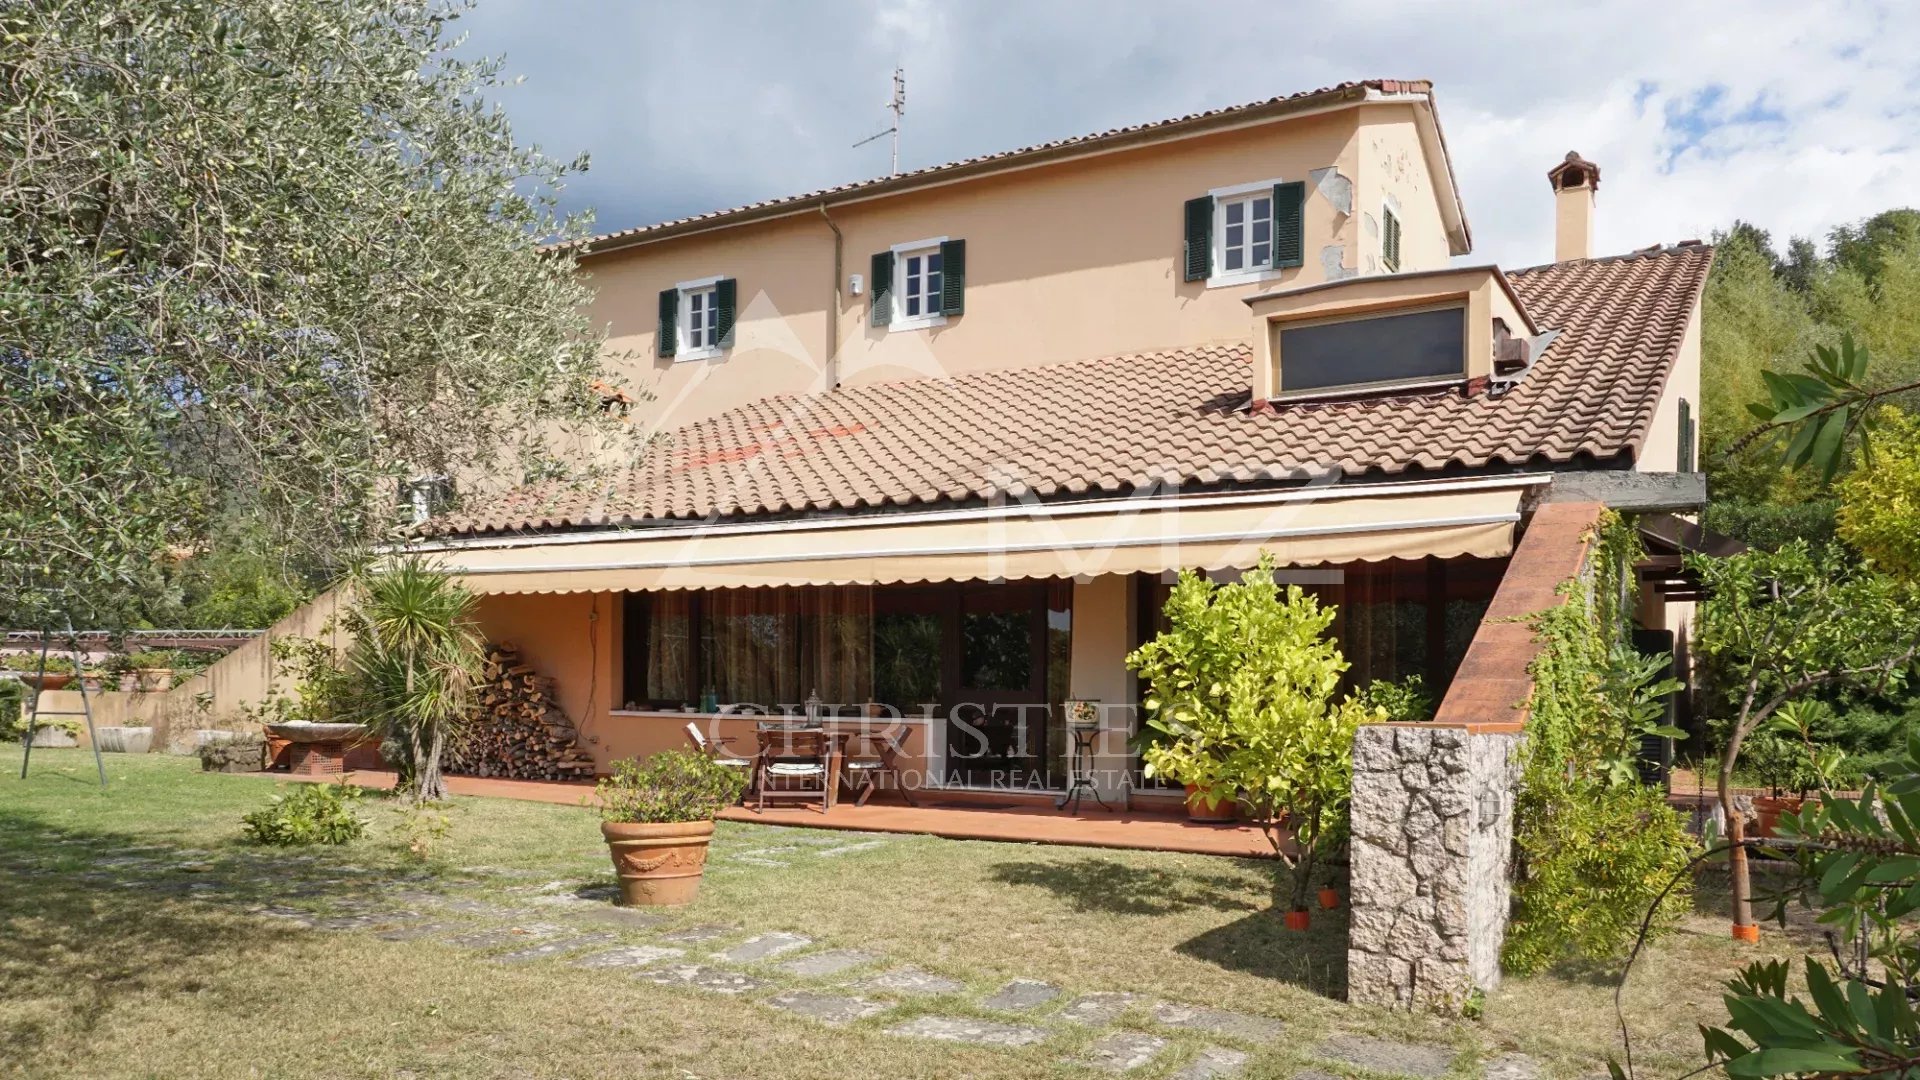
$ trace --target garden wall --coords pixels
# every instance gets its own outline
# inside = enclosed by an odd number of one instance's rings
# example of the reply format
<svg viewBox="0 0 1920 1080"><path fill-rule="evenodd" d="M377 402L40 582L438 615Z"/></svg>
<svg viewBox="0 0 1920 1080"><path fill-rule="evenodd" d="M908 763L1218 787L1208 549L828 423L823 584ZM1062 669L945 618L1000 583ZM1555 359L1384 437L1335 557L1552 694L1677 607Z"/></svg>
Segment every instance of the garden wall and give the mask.
<svg viewBox="0 0 1920 1080"><path fill-rule="evenodd" d="M1586 572L1588 552L1603 510L1597 502L1542 505L1534 514L1443 703L1430 723L1364 725L1355 738L1352 814L1352 887L1348 975L1350 1000L1398 1008L1458 1012L1474 994L1497 986L1510 905L1514 807L1527 706L1533 689L1529 668L1539 649L1529 617L1560 604L1562 585Z"/></svg>

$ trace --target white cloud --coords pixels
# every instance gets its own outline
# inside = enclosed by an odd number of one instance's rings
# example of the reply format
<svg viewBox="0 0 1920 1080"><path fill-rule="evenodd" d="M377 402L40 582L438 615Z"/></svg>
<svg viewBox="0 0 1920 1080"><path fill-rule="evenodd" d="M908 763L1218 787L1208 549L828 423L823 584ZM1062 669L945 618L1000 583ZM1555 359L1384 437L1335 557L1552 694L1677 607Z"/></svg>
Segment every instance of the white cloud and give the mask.
<svg viewBox="0 0 1920 1080"><path fill-rule="evenodd" d="M1603 253L1694 237L1745 217L1776 235L1812 235L1914 198L1920 174L1920 80L1910 58L1920 52L1920 19L1883 5L1757 2L1734 5L1642 0L1577 5L1350 2L1341 6L1244 0L1180 9L1147 0L1081 2L882 0L826 5L771 2L639 5L548 0L485 0L467 22L470 52L508 54L508 69L531 77L504 99L518 131L560 156L590 150L595 166L569 193L570 204L596 206L601 227L618 228L879 174L887 167L885 140L854 151L850 144L884 127L890 69L904 63L910 95L901 155L906 168L1373 75L1433 78L1476 241L1475 259L1523 266L1551 258L1551 205L1544 172L1571 148L1603 166L1596 244Z"/></svg>

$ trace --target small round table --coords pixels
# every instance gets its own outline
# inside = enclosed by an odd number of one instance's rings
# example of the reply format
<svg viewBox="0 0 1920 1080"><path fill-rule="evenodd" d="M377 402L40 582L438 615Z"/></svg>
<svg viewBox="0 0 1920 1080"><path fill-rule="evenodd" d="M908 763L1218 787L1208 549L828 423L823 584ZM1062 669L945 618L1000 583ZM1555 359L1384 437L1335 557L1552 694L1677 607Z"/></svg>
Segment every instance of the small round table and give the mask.
<svg viewBox="0 0 1920 1080"><path fill-rule="evenodd" d="M1056 802L1056 810L1063 809L1071 802L1076 813L1085 794L1091 794L1103 810L1108 809L1093 779L1094 750L1099 731L1098 725L1069 725L1067 731L1072 744L1069 754L1069 781L1067 789Z"/></svg>

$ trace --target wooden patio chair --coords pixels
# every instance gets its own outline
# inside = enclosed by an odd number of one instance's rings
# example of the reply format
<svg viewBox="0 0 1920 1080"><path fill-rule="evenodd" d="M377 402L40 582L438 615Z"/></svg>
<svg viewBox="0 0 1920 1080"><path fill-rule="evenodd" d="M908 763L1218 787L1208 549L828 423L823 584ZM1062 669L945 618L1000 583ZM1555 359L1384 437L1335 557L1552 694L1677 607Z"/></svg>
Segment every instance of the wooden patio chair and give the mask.
<svg viewBox="0 0 1920 1080"><path fill-rule="evenodd" d="M894 779L894 787L911 806L917 805L912 795L900 781L899 759L900 747L910 729L904 724L896 723L878 731L864 729L849 739L846 758L842 765L842 780L848 791L856 795L855 804L863 806L878 788L883 777L890 776Z"/></svg>
<svg viewBox="0 0 1920 1080"><path fill-rule="evenodd" d="M689 722L684 728L696 749L721 765L746 771L749 778L749 789L742 792L741 803L745 802L751 789L751 784L754 776L752 760L737 756L725 744L731 740L710 740L696 722Z"/></svg>
<svg viewBox="0 0 1920 1080"><path fill-rule="evenodd" d="M756 811L764 811L769 800L816 804L819 812L826 813L831 792L828 764L829 745L827 733L818 726L808 727L761 723L758 728L759 752L756 757L755 792Z"/></svg>

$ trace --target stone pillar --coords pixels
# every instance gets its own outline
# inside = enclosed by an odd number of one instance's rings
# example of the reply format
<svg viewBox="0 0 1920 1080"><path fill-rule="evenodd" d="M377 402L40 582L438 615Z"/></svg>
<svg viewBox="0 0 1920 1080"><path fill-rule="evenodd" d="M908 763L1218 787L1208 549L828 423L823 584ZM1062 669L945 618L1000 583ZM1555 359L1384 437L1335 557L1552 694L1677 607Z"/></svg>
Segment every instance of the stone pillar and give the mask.
<svg viewBox="0 0 1920 1080"><path fill-rule="evenodd" d="M1492 730L1430 724L1364 725L1355 736L1348 995L1356 1003L1458 1013L1475 990L1492 990L1500 976L1499 956L1508 919L1513 800L1519 773L1517 725L1485 725Z"/></svg>

